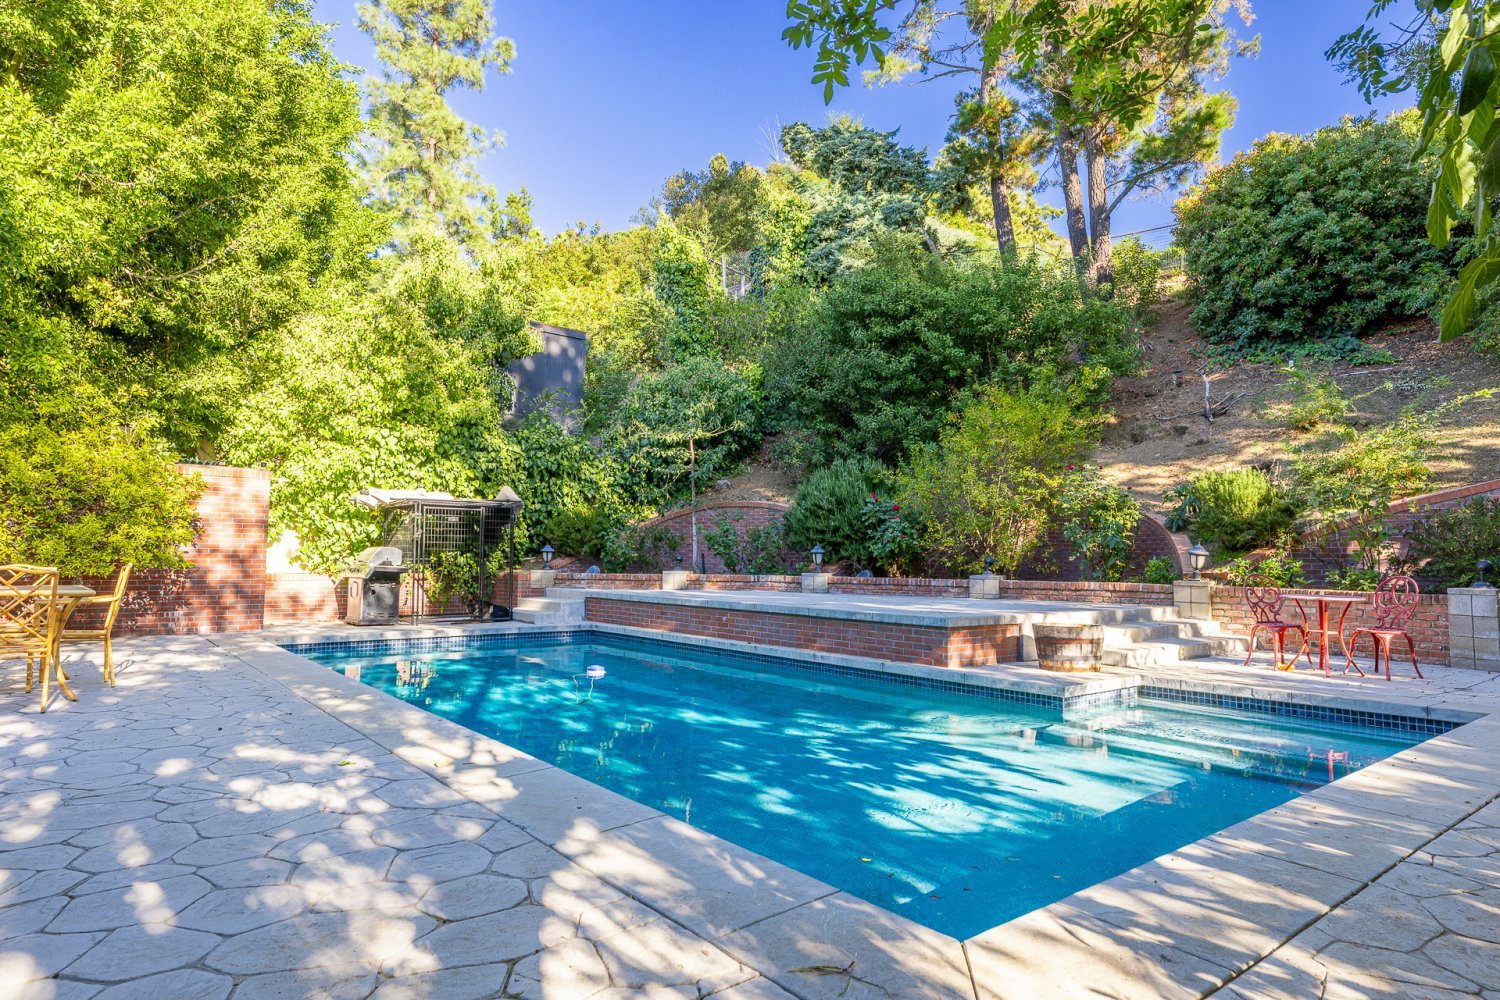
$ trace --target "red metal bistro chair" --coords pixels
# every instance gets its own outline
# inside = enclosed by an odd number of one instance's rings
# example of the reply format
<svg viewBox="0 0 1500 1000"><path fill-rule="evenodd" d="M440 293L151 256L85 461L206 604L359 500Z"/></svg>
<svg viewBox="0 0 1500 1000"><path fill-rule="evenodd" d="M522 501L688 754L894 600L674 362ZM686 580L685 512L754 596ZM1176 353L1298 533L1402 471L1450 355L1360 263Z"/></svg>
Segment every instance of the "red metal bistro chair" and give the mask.
<svg viewBox="0 0 1500 1000"><path fill-rule="evenodd" d="M1362 635L1371 635L1375 648L1375 670L1379 672L1382 654L1384 658L1386 680L1390 680L1390 648L1395 638L1400 637L1406 641L1417 678L1422 678L1415 652L1413 640L1406 627L1415 612L1420 596L1419 586L1411 576L1393 575L1382 579L1373 595L1376 627L1355 629L1348 641L1348 661L1345 672L1351 668L1365 676L1354 660L1354 649L1357 639Z"/></svg>
<svg viewBox="0 0 1500 1000"><path fill-rule="evenodd" d="M1279 669L1290 669L1309 647L1306 624L1289 623L1282 620L1281 615L1285 600L1280 589L1270 577L1264 574L1256 574L1248 580L1245 592L1247 601L1255 618L1250 630L1250 647L1244 664L1248 666L1255 651L1257 637L1262 633L1267 633L1272 637L1275 656L1275 666ZM1283 664L1283 658L1286 633L1294 629L1301 635L1298 650L1290 662Z"/></svg>

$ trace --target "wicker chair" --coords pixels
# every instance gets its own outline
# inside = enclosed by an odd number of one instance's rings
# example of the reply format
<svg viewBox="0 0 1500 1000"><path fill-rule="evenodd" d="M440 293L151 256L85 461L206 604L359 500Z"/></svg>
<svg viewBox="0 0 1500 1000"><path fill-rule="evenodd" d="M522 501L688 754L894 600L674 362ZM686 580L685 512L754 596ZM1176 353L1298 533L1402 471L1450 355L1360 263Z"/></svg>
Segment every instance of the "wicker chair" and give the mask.
<svg viewBox="0 0 1500 1000"><path fill-rule="evenodd" d="M60 624L56 594L59 574L57 569L16 564L0 566L0 660L25 658L27 664L26 691L31 692L34 682L34 669L39 663L42 686L41 710L46 711L50 682L57 652Z"/></svg>
<svg viewBox="0 0 1500 1000"><path fill-rule="evenodd" d="M126 563L118 572L113 592L86 599L80 603L84 607L101 607L105 609L103 622L98 629L66 629L60 634L63 642L103 641L103 677L112 688L116 684L112 654L111 634L125 594L133 564Z"/></svg>
<svg viewBox="0 0 1500 1000"><path fill-rule="evenodd" d="M1255 619L1250 628L1249 643L1245 665L1248 666L1255 651L1257 637L1264 632L1272 636L1275 658L1275 666L1279 669L1291 669L1309 647L1306 623L1292 623L1281 620L1285 599L1276 583L1266 574L1256 574L1250 578L1245 589L1246 598ZM1284 647L1286 634L1295 629L1301 636L1298 651L1289 663L1283 663Z"/></svg>
<svg viewBox="0 0 1500 1000"><path fill-rule="evenodd" d="M1381 580L1373 595L1376 627L1355 629L1348 641L1348 661L1344 672L1352 669L1365 676L1364 672L1354 661L1354 648L1360 635L1370 635L1375 648L1375 670L1379 672L1382 655L1384 658L1386 680L1391 680L1390 661L1390 650L1394 640L1399 637L1406 641L1416 676L1421 677L1412 637L1406 627L1415 612L1420 596L1420 588L1412 576L1392 575Z"/></svg>

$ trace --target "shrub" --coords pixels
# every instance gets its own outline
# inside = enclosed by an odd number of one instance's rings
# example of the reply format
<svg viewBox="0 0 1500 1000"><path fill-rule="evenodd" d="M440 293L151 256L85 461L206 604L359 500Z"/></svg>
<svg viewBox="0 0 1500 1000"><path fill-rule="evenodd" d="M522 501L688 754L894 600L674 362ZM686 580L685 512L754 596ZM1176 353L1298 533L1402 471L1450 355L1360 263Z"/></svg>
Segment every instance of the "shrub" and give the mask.
<svg viewBox="0 0 1500 1000"><path fill-rule="evenodd" d="M1417 151L1419 121L1410 112L1386 119L1350 118L1307 136L1272 134L1209 175L1199 187L1177 204L1178 234L1195 299L1193 322L1212 344L1244 356L1302 353L1328 357L1358 356L1362 349L1356 338L1383 320L1427 314L1438 304L1453 278L1454 249L1437 250L1429 243L1425 227L1430 186L1428 171L1411 167Z"/></svg>
<svg viewBox="0 0 1500 1000"><path fill-rule="evenodd" d="M1136 530L1142 514L1139 502L1127 491L1102 479L1096 466L1071 469L1063 479L1057 510L1063 536L1073 548L1072 560L1078 562L1085 580L1116 581L1123 579L1128 567Z"/></svg>
<svg viewBox="0 0 1500 1000"><path fill-rule="evenodd" d="M1500 563L1500 498L1475 497L1461 507L1431 512L1411 524L1405 532L1409 550L1400 567L1402 571L1414 573L1444 589L1470 585L1478 580L1476 565L1482 558Z"/></svg>
<svg viewBox="0 0 1500 1000"><path fill-rule="evenodd" d="M1196 541L1216 546L1224 553L1239 553L1283 540L1298 513L1297 505L1288 492L1258 468L1203 472L1190 481L1190 490L1197 506L1197 515L1190 528L1190 535Z"/></svg>
<svg viewBox="0 0 1500 1000"><path fill-rule="evenodd" d="M873 493L880 489L889 474L879 463L866 459L848 459L813 470L800 483L784 521L786 546L796 551L806 552L816 545L824 547L828 563L850 560L858 568L872 565L871 536L863 515L865 505Z"/></svg>
<svg viewBox="0 0 1500 1000"><path fill-rule="evenodd" d="M1325 585L1333 589L1355 591L1374 591L1383 575L1379 570L1356 566L1343 569L1330 570L1325 576Z"/></svg>
<svg viewBox="0 0 1500 1000"><path fill-rule="evenodd" d="M1227 583L1234 586L1246 586L1252 577L1259 575L1267 576L1278 587L1297 587L1307 584L1301 561L1293 559L1285 553L1272 553L1257 561L1244 557L1237 558L1223 567Z"/></svg>
<svg viewBox="0 0 1500 1000"><path fill-rule="evenodd" d="M1138 238L1128 237L1112 246L1111 259L1113 275L1112 290L1116 301L1130 308L1141 318L1161 299L1161 273L1169 253L1148 248Z"/></svg>
<svg viewBox="0 0 1500 1000"><path fill-rule="evenodd" d="M841 275L810 311L804 329L780 340L767 360L767 379L780 399L779 408L815 436L814 461L865 454L895 464L912 446L935 440L968 387L987 382L1015 389L1056 378L1086 387L1083 398L1098 402L1107 391L1110 373L1132 369L1138 358L1131 315L1125 307L1090 296L1046 264L1028 260L999 266L977 261L946 263L925 250L883 245L870 266Z"/></svg>
<svg viewBox="0 0 1500 1000"><path fill-rule="evenodd" d="M0 433L0 561L57 567L63 576L106 575L127 561L140 568L179 568L189 565L183 551L196 536L195 499L201 494L202 480L181 474L161 451L126 432L93 426L73 427L63 434L40 422L17 422Z"/></svg>
<svg viewBox="0 0 1500 1000"><path fill-rule="evenodd" d="M772 522L761 526L747 529L744 541L744 559L747 573L755 574L777 574L785 571L785 548L783 528L781 522Z"/></svg>
<svg viewBox="0 0 1500 1000"><path fill-rule="evenodd" d="M720 514L715 520L714 525L703 533L702 539L708 550L718 557L730 574L739 573L741 568L741 538L738 526L744 519L739 515Z"/></svg>
<svg viewBox="0 0 1500 1000"><path fill-rule="evenodd" d="M1067 466L1080 460L1097 439L1097 423L1076 400L1056 387L1039 387L1023 393L990 387L980 390L934 444L915 450L902 474L900 492L921 524L920 540L929 559L956 575L978 570L987 554L995 556L997 571L1012 575L1045 532L1053 500Z"/></svg>
<svg viewBox="0 0 1500 1000"><path fill-rule="evenodd" d="M920 524L910 511L903 513L900 502L871 495L864 504L862 517L869 536L872 561L874 565L890 576L905 576L913 574L921 563Z"/></svg>
<svg viewBox="0 0 1500 1000"><path fill-rule="evenodd" d="M549 519L538 543L552 545L558 553L577 556L597 556L601 554L606 534L615 526L612 520L601 508L589 506L568 508L557 512Z"/></svg>
<svg viewBox="0 0 1500 1000"><path fill-rule="evenodd" d="M1181 578L1180 570L1174 560L1164 556L1157 556L1149 560L1143 569L1143 582L1151 584L1171 584Z"/></svg>
<svg viewBox="0 0 1500 1000"><path fill-rule="evenodd" d="M600 555L602 569L608 572L656 571L671 567L682 550L682 540L665 525L658 524L653 526L626 525L606 534Z"/></svg>

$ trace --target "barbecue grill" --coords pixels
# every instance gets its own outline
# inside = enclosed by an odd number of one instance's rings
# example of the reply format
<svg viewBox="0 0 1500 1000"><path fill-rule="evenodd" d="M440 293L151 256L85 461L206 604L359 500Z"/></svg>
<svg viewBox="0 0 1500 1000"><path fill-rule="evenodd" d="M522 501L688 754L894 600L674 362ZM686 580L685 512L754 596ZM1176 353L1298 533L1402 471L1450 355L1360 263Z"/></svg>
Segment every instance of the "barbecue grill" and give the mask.
<svg viewBox="0 0 1500 1000"><path fill-rule="evenodd" d="M397 623L399 611L401 577L410 570L403 563L401 549L390 546L373 546L362 551L345 573L347 593L346 623L356 625L388 625Z"/></svg>

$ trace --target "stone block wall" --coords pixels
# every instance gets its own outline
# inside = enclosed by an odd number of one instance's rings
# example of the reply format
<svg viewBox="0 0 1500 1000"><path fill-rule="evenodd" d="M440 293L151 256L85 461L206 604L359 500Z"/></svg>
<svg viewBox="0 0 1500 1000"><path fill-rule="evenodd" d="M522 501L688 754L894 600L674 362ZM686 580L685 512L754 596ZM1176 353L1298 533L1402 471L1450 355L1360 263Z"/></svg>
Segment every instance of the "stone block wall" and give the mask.
<svg viewBox="0 0 1500 1000"><path fill-rule="evenodd" d="M956 629L710 608L650 604L590 596L585 602L588 621L767 645L947 667L973 666L1021 658L1021 628L1017 625L976 626Z"/></svg>
<svg viewBox="0 0 1500 1000"><path fill-rule="evenodd" d="M1497 605L1497 591L1492 588L1475 588L1449 590L1450 665L1490 671L1500 671L1500 609Z"/></svg>

